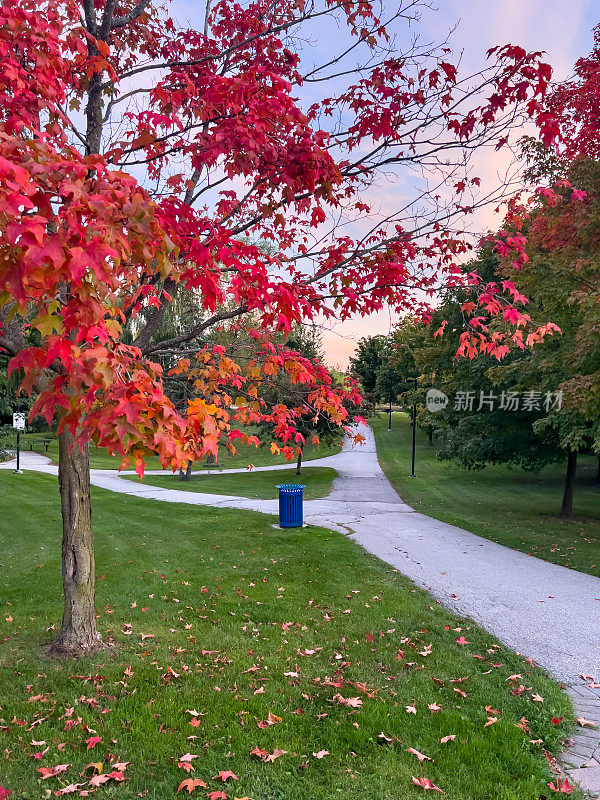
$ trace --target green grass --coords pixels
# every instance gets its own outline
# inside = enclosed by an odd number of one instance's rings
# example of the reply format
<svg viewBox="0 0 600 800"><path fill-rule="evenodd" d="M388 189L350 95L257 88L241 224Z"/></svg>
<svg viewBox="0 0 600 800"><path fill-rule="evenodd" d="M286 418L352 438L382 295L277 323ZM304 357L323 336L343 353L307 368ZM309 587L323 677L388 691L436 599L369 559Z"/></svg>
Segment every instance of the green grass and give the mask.
<svg viewBox="0 0 600 800"><path fill-rule="evenodd" d="M567 519L557 516L561 506L565 466L560 464L547 467L538 474L504 466L489 466L479 471L464 470L452 462L437 460L435 447L428 447L426 435L417 428L416 478L410 478L411 434L407 414L393 414L393 431L387 432L387 416L370 420L375 436L380 464L401 497L416 510L460 527L509 547L576 570L600 577L600 488L595 481L597 458L583 456L579 458L574 498L574 517Z"/></svg>
<svg viewBox="0 0 600 800"><path fill-rule="evenodd" d="M11 797L35 800L72 782L85 782L81 774L89 762L103 762L104 773L111 771L110 761L129 762L124 783L106 783L95 797L173 799L182 779L200 777L210 788L195 790L196 798L222 787L228 799L248 797L258 800L400 800L424 797L410 780L423 774L444 790L448 800L536 800L549 793L546 785L550 777L542 748L556 753L560 739L570 732L571 709L567 699L547 677L469 621L459 620L389 566L369 555L344 535L312 527L289 532L272 529L274 518L243 512L168 504L93 490L96 554L98 625L105 639L114 642L114 648L78 662L52 661L41 654L60 619L60 512L55 479L34 472L18 476L0 473L0 707L1 785L15 792ZM288 751L269 764L250 754L255 747ZM65 774L42 781L37 768L71 763ZM232 770L240 781L220 787L214 777L219 770ZM198 756L189 777L177 764L186 752ZM258 725L271 712L282 721L261 730ZM434 759L421 767L409 746ZM85 742L93 734L103 740L88 752ZM339 702L339 697L363 701L357 709ZM558 726L551 724L552 715L565 718ZM427 709L433 702L442 707L436 714ZM496 723L484 728L488 716L498 717ZM440 744L446 735L456 735L456 740ZM31 757L49 747L39 761ZM79 723L66 731L69 718ZM523 717L528 731L516 726ZM312 753L329 752L319 760Z"/></svg>
<svg viewBox="0 0 600 800"><path fill-rule="evenodd" d="M236 443L237 454L233 455L224 447L219 447L219 455L217 468L244 468L251 464L255 466L262 466L275 465L287 463L284 455L272 455L268 446L256 448L257 447ZM101 448L96 448L92 445L90 449L90 467L97 469L118 469L120 464L120 458L111 456ZM307 442L304 449L303 461L326 457L340 452L340 445L335 443L330 445L322 444L317 446ZM43 444L36 443L33 447L34 451L48 456L54 463L58 463L58 440L53 436L47 452ZM47 434L33 434L27 433L22 436L23 450L28 452L30 440L43 439ZM157 456L148 456L146 463L146 470L163 469ZM203 461L202 465L194 464L194 469L214 469L216 466L207 466ZM134 469L133 463L129 468Z"/></svg>
<svg viewBox="0 0 600 800"><path fill-rule="evenodd" d="M325 497L331 490L331 485L337 474L334 469L321 467L304 467L300 476L296 476L296 469L212 475L208 474L193 474L190 481L181 481L178 475L145 475L143 483L169 489L229 495L236 495L249 498L266 499L276 498L278 493L275 487L282 483L300 483L305 485L304 498L310 500ZM138 481L137 476L127 479Z"/></svg>

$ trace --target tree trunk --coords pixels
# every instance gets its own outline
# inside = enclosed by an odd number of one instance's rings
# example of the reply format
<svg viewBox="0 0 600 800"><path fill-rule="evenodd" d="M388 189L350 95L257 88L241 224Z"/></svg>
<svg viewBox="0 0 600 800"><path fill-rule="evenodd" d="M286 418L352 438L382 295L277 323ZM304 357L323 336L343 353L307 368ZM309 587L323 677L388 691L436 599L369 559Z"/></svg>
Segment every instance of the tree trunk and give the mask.
<svg viewBox="0 0 600 800"><path fill-rule="evenodd" d="M301 447L298 454L296 468L296 475L301 475L302 458L303 452L303 447Z"/></svg>
<svg viewBox="0 0 600 800"><path fill-rule="evenodd" d="M187 463L185 471L182 469L180 469L179 474L179 479L182 481L190 481L191 479L192 462L191 461Z"/></svg>
<svg viewBox="0 0 600 800"><path fill-rule="evenodd" d="M571 516L573 508L573 492L577 461L577 451L573 451L569 446L568 451L568 458L564 492L561 510L560 513L561 516Z"/></svg>
<svg viewBox="0 0 600 800"><path fill-rule="evenodd" d="M102 647L102 640L96 626L95 597L95 567L91 504L88 448L81 450L70 432L65 431L59 435L59 469L58 473L63 525L62 554L62 571L64 602L63 615L60 632L50 647L51 655L76 656L87 654Z"/></svg>
<svg viewBox="0 0 600 800"><path fill-rule="evenodd" d="M600 454L598 457L597 467L596 480L597 483L600 483Z"/></svg>
<svg viewBox="0 0 600 800"><path fill-rule="evenodd" d="M430 425L428 432L429 437L428 441L428 445L431 446L435 445L434 444L433 437L433 429Z"/></svg>

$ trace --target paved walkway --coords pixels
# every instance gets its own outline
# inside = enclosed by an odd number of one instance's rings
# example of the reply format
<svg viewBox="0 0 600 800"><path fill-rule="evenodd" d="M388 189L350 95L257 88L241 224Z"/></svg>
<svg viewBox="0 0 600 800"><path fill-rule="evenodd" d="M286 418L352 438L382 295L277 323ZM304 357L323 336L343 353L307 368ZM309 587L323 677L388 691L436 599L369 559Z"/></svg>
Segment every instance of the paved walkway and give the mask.
<svg viewBox="0 0 600 800"><path fill-rule="evenodd" d="M327 498L305 502L305 522L347 533L367 550L391 564L455 612L470 617L510 647L533 659L567 685L579 715L600 723L600 692L581 680L581 674L593 675L600 684L600 579L531 557L414 511L400 499L379 466L372 431L363 432L367 442L361 446L347 442L339 454L310 462L311 466L332 466L339 473ZM252 510L277 515L277 501L158 488L124 478L114 471L91 470L92 484L112 491L162 501ZM576 769L571 773L584 787L600 789L600 730L587 729L579 734L564 759ZM57 469L42 455L23 453L22 468L57 474ZM247 470L222 470L228 473L243 473ZM10 461L0 467L11 468ZM171 474L153 471L147 474Z"/></svg>

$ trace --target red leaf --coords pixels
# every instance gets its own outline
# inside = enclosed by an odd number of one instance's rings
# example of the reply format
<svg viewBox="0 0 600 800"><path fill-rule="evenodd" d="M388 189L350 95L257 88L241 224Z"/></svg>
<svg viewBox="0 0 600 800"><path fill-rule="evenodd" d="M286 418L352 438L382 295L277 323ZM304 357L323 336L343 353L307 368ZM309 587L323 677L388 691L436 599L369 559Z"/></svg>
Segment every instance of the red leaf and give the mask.
<svg viewBox="0 0 600 800"><path fill-rule="evenodd" d="M231 779L237 781L239 777L231 771L227 770L226 771L220 770L217 775L213 777L213 780L221 779L224 782L231 778Z"/></svg>
<svg viewBox="0 0 600 800"><path fill-rule="evenodd" d="M190 794L198 787L207 788L207 784L202 780L198 778L195 779L189 778L181 782L178 788L178 792L182 791L182 789L186 789Z"/></svg>
<svg viewBox="0 0 600 800"><path fill-rule="evenodd" d="M87 750L93 749L98 743L102 741L102 737L97 736L93 736L85 740L87 744Z"/></svg>
<svg viewBox="0 0 600 800"><path fill-rule="evenodd" d="M555 785L552 781L548 783L548 787L553 791L559 793L567 794L571 794L573 790L573 786L569 783L566 777L563 782L559 782L558 779Z"/></svg>
<svg viewBox="0 0 600 800"><path fill-rule="evenodd" d="M446 794L440 788L433 784L431 780L423 776L419 778L412 777L413 784L425 790L425 791L430 790L443 794Z"/></svg>
<svg viewBox="0 0 600 800"><path fill-rule="evenodd" d="M46 780L48 778L63 773L72 765L68 764L64 764L62 765L58 765L49 768L45 767L38 768L37 770L42 776L42 780Z"/></svg>

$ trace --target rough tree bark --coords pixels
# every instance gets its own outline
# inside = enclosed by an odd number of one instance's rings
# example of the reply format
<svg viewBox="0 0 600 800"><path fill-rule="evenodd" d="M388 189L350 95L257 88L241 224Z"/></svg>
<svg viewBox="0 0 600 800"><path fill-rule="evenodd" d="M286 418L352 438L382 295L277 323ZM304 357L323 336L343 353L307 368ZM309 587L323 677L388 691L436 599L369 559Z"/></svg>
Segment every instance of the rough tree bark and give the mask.
<svg viewBox="0 0 600 800"><path fill-rule="evenodd" d="M432 446L434 445L433 436L433 428L430 426L428 430L428 446Z"/></svg>
<svg viewBox="0 0 600 800"><path fill-rule="evenodd" d="M94 651L102 646L102 640L96 626L95 597L95 569L90 487L89 458L87 445L82 451L69 431L65 431L59 435L59 482L63 527L62 552L62 571L64 606L60 632L49 648L51 655L75 656Z"/></svg>
<svg viewBox="0 0 600 800"><path fill-rule="evenodd" d="M188 462L185 470L181 469L179 471L179 480L182 481L186 481L186 482L191 480L192 462Z"/></svg>
<svg viewBox="0 0 600 800"><path fill-rule="evenodd" d="M565 486L560 516L571 516L573 508L573 493L577 462L577 451L573 450L569 447L568 450L567 473L566 471Z"/></svg>
<svg viewBox="0 0 600 800"><path fill-rule="evenodd" d="M303 454L303 446L301 446L299 451L297 459L296 470L296 475L301 475L302 458Z"/></svg>
<svg viewBox="0 0 600 800"><path fill-rule="evenodd" d="M95 604L95 567L91 504L89 454L87 445L82 452L70 432L65 431L59 437L59 486L63 524L62 564L64 607L60 633L48 650L52 655L75 656L87 654L104 646L96 627ZM101 73L94 72L90 78L86 109L86 154L100 154L102 140L104 99ZM82 0L86 27L92 36L106 42L113 25L116 0L107 0L99 25L93 0ZM88 52L91 58L98 55L97 47L88 40ZM131 11L132 19L147 4L145 0Z"/></svg>

